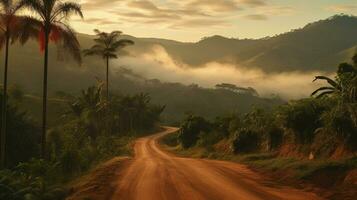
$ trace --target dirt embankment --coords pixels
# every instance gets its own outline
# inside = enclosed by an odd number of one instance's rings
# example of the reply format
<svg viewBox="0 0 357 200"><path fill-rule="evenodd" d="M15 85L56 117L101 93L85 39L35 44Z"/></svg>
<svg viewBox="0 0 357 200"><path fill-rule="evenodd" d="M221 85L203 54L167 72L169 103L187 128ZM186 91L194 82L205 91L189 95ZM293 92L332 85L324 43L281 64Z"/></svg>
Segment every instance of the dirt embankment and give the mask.
<svg viewBox="0 0 357 200"><path fill-rule="evenodd" d="M70 189L70 195L65 200L106 200L111 198L116 189L116 185L118 180L120 180L120 169L125 168L131 161L131 159L127 157L117 157L101 165L83 177L80 178L73 183Z"/></svg>

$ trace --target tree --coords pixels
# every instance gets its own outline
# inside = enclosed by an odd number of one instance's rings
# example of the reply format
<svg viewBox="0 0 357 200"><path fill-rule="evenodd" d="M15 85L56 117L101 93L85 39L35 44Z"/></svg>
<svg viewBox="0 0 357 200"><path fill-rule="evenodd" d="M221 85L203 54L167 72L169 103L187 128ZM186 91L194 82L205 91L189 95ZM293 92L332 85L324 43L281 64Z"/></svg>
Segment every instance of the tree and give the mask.
<svg viewBox="0 0 357 200"><path fill-rule="evenodd" d="M328 77L324 76L316 76L315 80L313 81L320 80L324 80L330 85L319 88L312 93L312 96L316 96L316 98L320 98L325 96L328 95L333 95L333 94L339 97L344 101L342 102L352 103L357 101L356 93L357 73L357 67L347 63L342 63L338 66L337 75L334 80ZM357 58L357 56L353 57L354 63Z"/></svg>
<svg viewBox="0 0 357 200"><path fill-rule="evenodd" d="M97 37L95 40L94 38L94 40L96 44L94 45L89 49L84 50L84 55L87 56L94 56L92 55L101 56L106 62L106 96L107 102L109 99L109 60L112 59L116 59L118 58L117 51L118 51L129 45L133 45L134 43L133 41L125 39L119 39L119 36L123 33L119 31L114 31L110 33L102 32L96 29L94 31Z"/></svg>
<svg viewBox="0 0 357 200"><path fill-rule="evenodd" d="M25 32L20 30L24 22L27 17L20 17L15 15L22 7L22 3L15 3L11 0L0 0L0 7L2 8L2 12L0 18L0 47L5 46L5 56L3 86L3 92L4 98L2 102L1 109L2 114L1 119L1 135L0 139L1 143L0 154L0 166L4 166L6 152L5 154L6 139L7 111L8 81L8 72L9 50L10 42L14 42L16 39L20 39L22 43L26 42L28 38L23 33ZM31 30L28 31L31 32Z"/></svg>
<svg viewBox="0 0 357 200"><path fill-rule="evenodd" d="M207 120L202 117L191 115L189 115L185 120L181 126L180 128L180 132L178 138L183 148L188 148L194 146L199 138L199 134L202 132L209 132L211 128L211 124Z"/></svg>
<svg viewBox="0 0 357 200"><path fill-rule="evenodd" d="M41 52L44 52L44 63L43 86L43 96L42 131L41 154L44 159L46 152L46 138L47 116L47 88L49 43L54 42L61 51L58 52L66 52L73 56L73 57L79 64L81 61L80 45L77 39L74 31L67 22L70 16L74 15L78 15L83 18L83 13L79 4L71 2L63 2L59 0L22 0L22 4L37 15L38 22L38 35Z"/></svg>

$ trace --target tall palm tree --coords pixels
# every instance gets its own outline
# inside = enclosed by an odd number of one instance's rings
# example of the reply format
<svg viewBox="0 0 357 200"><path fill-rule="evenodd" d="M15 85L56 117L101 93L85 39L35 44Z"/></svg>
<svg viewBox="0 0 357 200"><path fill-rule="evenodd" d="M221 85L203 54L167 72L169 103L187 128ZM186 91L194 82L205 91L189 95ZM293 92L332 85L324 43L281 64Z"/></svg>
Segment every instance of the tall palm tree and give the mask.
<svg viewBox="0 0 357 200"><path fill-rule="evenodd" d="M23 33L19 30L21 26L21 20L26 17L20 17L16 16L17 12L22 8L22 4L18 3L19 2L15 3L11 0L0 0L0 5L2 13L0 13L0 47L5 46L5 57L3 83L3 96L1 108L2 115L1 116L1 131L0 129L1 134L0 141L1 141L0 146L1 146L0 151L0 166L3 167L5 163L5 157L6 135L7 104L8 70L9 52L10 40L14 41L17 36L21 36L17 33ZM27 39L22 38L24 44Z"/></svg>
<svg viewBox="0 0 357 200"><path fill-rule="evenodd" d="M107 102L109 99L109 63L110 59L116 59L118 58L117 51L118 51L129 45L133 45L134 43L133 41L125 39L119 39L119 38L122 33L123 32L118 31L114 31L110 33L102 32L96 29L94 31L97 37L95 40L94 38L94 40L96 44L94 45L89 49L84 50L84 55L87 56L94 56L92 55L100 56L105 60L106 64L106 96Z"/></svg>
<svg viewBox="0 0 357 200"><path fill-rule="evenodd" d="M22 0L22 4L36 15L39 23L39 27L38 36L40 45L40 49L44 54L44 63L43 86L43 102L42 125L42 130L41 153L42 157L45 158L46 150L46 138L47 116L47 88L49 43L54 42L59 49L72 55L74 59L80 63L81 61L80 45L77 39L74 31L66 21L73 15L77 15L83 18L83 13L79 4L71 2L63 2L60 0Z"/></svg>

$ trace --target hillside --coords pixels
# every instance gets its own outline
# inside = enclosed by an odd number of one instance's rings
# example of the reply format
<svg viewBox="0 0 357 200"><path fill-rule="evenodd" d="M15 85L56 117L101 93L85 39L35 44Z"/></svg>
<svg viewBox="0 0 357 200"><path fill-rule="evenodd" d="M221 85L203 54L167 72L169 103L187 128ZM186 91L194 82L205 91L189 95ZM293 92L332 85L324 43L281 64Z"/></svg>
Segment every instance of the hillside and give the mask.
<svg viewBox="0 0 357 200"><path fill-rule="evenodd" d="M248 40L230 39L219 36L208 37L196 43L184 43L170 40L147 38L137 38L130 36L124 36L135 41L136 45L128 48L131 55L141 54L150 51L153 45L159 45L163 46L170 56L174 58L178 63L185 63L189 67L197 67L208 62L216 61L221 62L229 62L249 68L258 68L267 72L306 71L324 71L331 72L335 70L336 65L342 61L347 61L355 51L355 47L357 43L357 18L350 16L339 15L307 25L304 28L296 30L273 37L255 40ZM49 79L50 77L49 89L53 91L61 90L72 91L76 91L92 83L94 77L102 77L104 70L102 70L102 60L95 58L85 58L81 67L76 67L75 63L57 61L56 50L52 46ZM17 83L32 92L39 92L41 87L42 63L42 59L39 55L38 46L35 42L30 42L23 47L15 44L10 50L10 83ZM79 34L78 36L83 49L89 47L92 43L93 36L83 34ZM2 63L3 56L0 56L0 63ZM125 66L129 68L132 66Z"/></svg>
<svg viewBox="0 0 357 200"><path fill-rule="evenodd" d="M207 37L196 43L179 43L164 41L154 41L165 47L170 54L177 59L191 65L201 65L210 61L232 62L248 68L256 67L268 72L297 71L334 71L336 65L342 61L347 61L354 52L357 44L357 18L352 16L341 15L337 15L327 19L311 23L300 29L293 30L290 32L271 37L254 40L248 39L231 39L220 36Z"/></svg>
<svg viewBox="0 0 357 200"><path fill-rule="evenodd" d="M135 41L135 45L127 49L129 53L136 61L125 67L129 69L140 62L140 58L134 56L144 54L152 49L153 45L161 45L177 63L183 63L188 67L197 67L211 61L235 63L239 66L243 66L251 68L259 68L269 73L278 72L301 71L314 71L319 70L327 72L334 71L337 64L348 59L354 53L357 42L357 17L339 15L330 18L309 24L302 28L273 37L255 40L246 39L242 40L225 38L220 36L207 37L196 43L185 43L169 40L150 38L137 38L130 36L123 36ZM176 83L163 83L159 82L148 84L147 79L135 71L123 70L119 58L119 63L113 63L110 77L112 90L118 93L129 94L140 92L150 93L154 102L168 106L164 114L164 118L172 118L168 121L175 121L182 117L185 112L192 112L209 117L232 111L247 112L254 105L260 105L269 106L274 105L280 101L271 100L224 91L186 86ZM54 46L51 46L49 76L49 91L52 96L58 91L63 91L74 94L87 87L95 84L95 78L103 79L104 75L103 63L101 59L95 58L85 58L81 67L72 61L64 62L57 60L57 52ZM36 43L32 41L22 47L16 44L10 48L9 84L18 84L27 93L40 96L42 84L42 59ZM93 36L82 34L77 34L83 49L92 45ZM3 57L0 57L0 63L2 63ZM70 60L66 57L62 58L66 60Z"/></svg>

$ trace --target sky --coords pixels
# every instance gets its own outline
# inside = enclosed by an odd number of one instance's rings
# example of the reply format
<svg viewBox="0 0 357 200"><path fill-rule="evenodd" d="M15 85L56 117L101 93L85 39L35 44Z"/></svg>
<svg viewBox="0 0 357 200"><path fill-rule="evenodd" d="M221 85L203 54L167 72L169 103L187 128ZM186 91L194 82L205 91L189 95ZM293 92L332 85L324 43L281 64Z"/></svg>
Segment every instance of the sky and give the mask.
<svg viewBox="0 0 357 200"><path fill-rule="evenodd" d="M78 32L91 34L95 28L105 31L119 30L126 34L132 35L138 37L147 37L171 39L181 41L192 42L197 41L206 36L219 35L232 38L260 38L278 34L302 27L308 23L327 18L333 15L342 13L354 15L357 15L357 0L79 0L85 16L84 20L77 18L73 18L71 23Z"/></svg>

